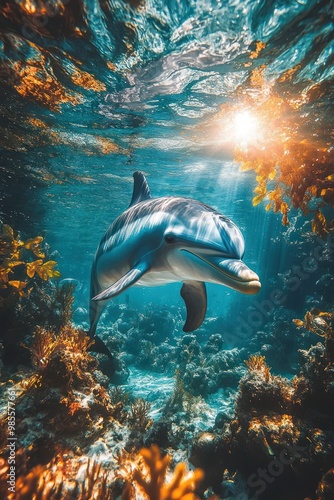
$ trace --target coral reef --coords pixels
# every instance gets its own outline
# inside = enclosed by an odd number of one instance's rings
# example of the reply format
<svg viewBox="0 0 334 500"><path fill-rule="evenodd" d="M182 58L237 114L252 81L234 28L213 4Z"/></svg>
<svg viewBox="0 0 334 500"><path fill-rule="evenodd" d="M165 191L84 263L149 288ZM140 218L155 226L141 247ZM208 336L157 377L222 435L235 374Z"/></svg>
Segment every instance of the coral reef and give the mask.
<svg viewBox="0 0 334 500"><path fill-rule="evenodd" d="M123 499L134 500L138 498L139 490L150 500L194 500L198 498L195 492L203 477L202 471L198 469L187 474L186 465L182 462L177 464L169 482L167 482L167 470L172 458L167 455L163 458L158 446L153 446L149 449L141 449L139 453L133 455L125 454L120 458L118 470L112 472L104 469L100 463L88 459L83 466L80 466L73 456L58 454L47 464L34 466L30 471L16 478L14 491L8 493L7 481L9 468L4 459L0 457L0 494L8 500L24 500L28 499L55 500L111 500L120 494Z"/></svg>
<svg viewBox="0 0 334 500"><path fill-rule="evenodd" d="M90 442L93 438L99 435L107 425L112 425L114 412L118 410L113 406L106 390L97 380L101 379L97 370L97 360L87 352L92 340L82 331L67 326L62 329L57 336L54 332L37 328L31 348L32 362L35 371L26 378L18 381L14 387L17 396L15 405L16 417L16 430L18 438L26 450L26 460L30 467L47 463L59 448L78 447L75 443L80 442L80 446ZM23 376L21 372L19 379Z"/></svg>
<svg viewBox="0 0 334 500"><path fill-rule="evenodd" d="M198 497L193 493L203 478L203 473L200 469L196 469L189 478L186 478L186 469L185 464L181 463L177 465L175 470L174 475L169 483L165 483L167 469L171 459L168 455L162 457L158 446L153 446L149 449L142 449L140 453L149 472L149 479L144 472L137 469L134 472L133 477L145 493L147 498L151 500L171 500L175 499L182 500L194 500Z"/></svg>
<svg viewBox="0 0 334 500"><path fill-rule="evenodd" d="M263 329L258 331L246 347L224 348L224 337L217 322L195 334L180 334L181 317L179 309L164 310L162 323L160 312L151 305L140 313L128 305L116 305L107 313L118 317L100 334L112 350L118 354L120 378L125 380L128 373L126 364L148 372L164 372L171 380L174 372L174 389L165 397L157 413L153 393L149 401L142 397L135 397L120 386L109 387L110 381L99 369L98 358L89 353L91 340L84 331L71 325L74 285L69 281L54 285L41 263L29 259L32 254L43 262L41 240L37 237L17 246L20 238L8 228L9 235L3 238L10 259L20 259L18 264L6 267L4 297L10 297L3 310L12 311L5 327L8 336L16 327L20 333L15 338L26 345L22 348L31 361L10 379L16 393L16 432L25 451L17 450L17 470L16 493L18 500L26 495L54 499L109 499L117 497L132 500L141 495L151 499L194 498L239 498L246 494L251 498L279 500L288 492L295 500L316 494L320 500L331 498L334 437L334 351L333 314L316 308L306 312L304 318L291 320L295 313L278 308ZM25 274L30 292L9 292L6 276L18 272ZM222 399L219 411L210 415L211 425L207 426L209 408L206 400L213 394ZM296 376L290 380L274 373L284 365ZM0 422L3 437L1 443L5 460L9 455L5 449L6 421L3 417ZM189 459L197 470L187 475L186 464ZM172 474L166 470L172 460L179 463ZM0 475L7 471L6 461L0 463ZM267 362L276 359L276 365L272 370ZM286 357L286 348L294 352ZM0 492L5 487L0 479ZM310 345L319 337L318 345ZM301 359L297 370L297 354Z"/></svg>
<svg viewBox="0 0 334 500"><path fill-rule="evenodd" d="M289 494L291 498L302 499L315 492L324 470L330 469L333 465L334 432L333 377L332 339L333 333L331 322L333 318L332 314L315 310L306 313L304 320L295 320L295 324L324 337L325 344L320 343L303 352L300 373L292 381L272 374L262 355L252 355L245 361L248 371L241 380L235 407L235 417L225 423L212 433L203 433L198 435L192 447L191 460L194 465L204 469L206 486L210 485L225 498L226 488L223 471L227 470L231 477L236 470L246 478L249 497L274 500ZM323 481L316 492L320 499L321 488L326 488L330 491L331 474ZM219 463L218 469L212 466L209 456L215 457L214 463ZM238 488L238 475L234 482Z"/></svg>
<svg viewBox="0 0 334 500"><path fill-rule="evenodd" d="M142 370L163 373L174 374L177 369L181 370L184 386L187 391L195 396L206 396L225 386L236 388L243 371L241 367L242 360L238 349L223 349L224 342L222 333L213 333L209 336L204 329L201 333L184 335L180 334L182 322L180 311L173 307L174 320L170 311L161 311L165 321L161 322L161 312L149 305L144 312L139 312L126 307L119 311L119 318L112 323L108 332L100 334L103 339L113 352L118 352L127 365L132 365ZM110 315L107 320L111 320Z"/></svg>
<svg viewBox="0 0 334 500"><path fill-rule="evenodd" d="M28 499L45 500L69 500L73 499L82 500L112 500L113 497L112 492L107 486L108 474L102 470L101 464L94 462L88 460L83 480L78 480L75 476L78 472L77 467L72 467L69 461L64 460L60 455L46 465L38 465L32 468L29 472L18 477L15 486L15 492L7 494L6 500L24 500ZM8 467L3 459L0 459L0 492L5 493Z"/></svg>

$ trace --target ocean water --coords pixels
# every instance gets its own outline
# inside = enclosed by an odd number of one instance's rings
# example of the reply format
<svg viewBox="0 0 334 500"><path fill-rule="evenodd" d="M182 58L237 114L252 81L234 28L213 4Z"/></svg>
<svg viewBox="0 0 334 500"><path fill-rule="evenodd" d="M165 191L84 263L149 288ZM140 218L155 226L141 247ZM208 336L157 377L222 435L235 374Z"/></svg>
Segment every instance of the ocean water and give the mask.
<svg viewBox="0 0 334 500"><path fill-rule="evenodd" d="M88 332L89 328L90 271L95 251L108 226L130 205L135 170L145 174L153 197L182 196L201 201L231 219L241 229L245 242L244 262L259 275L262 287L258 295L246 295L217 284L207 284L208 308L203 325L184 342L182 329L186 313L179 282L158 287L132 287L112 301L101 317L97 332L122 364L117 378L109 379L109 388L117 384L151 403L150 417L159 422L166 399L173 393L175 370L182 370L187 389L201 399L190 434L182 442L182 460L189 458L190 436L214 427L217 415L224 414L227 420L234 418L238 384L247 371L244 361L252 354L265 355L273 373L291 379L302 368L298 349L306 349L323 340L308 332L300 335L291 320L304 317L307 310L332 311L334 293L331 236L333 213L333 44L334 3L322 0L169 0L17 0L0 5L0 222L13 228L24 240L41 234L47 244L48 257L57 262L61 283L75 283L73 323ZM288 495L290 475L276 497L272 490L259 494L248 488L246 474L233 488L215 489L220 498L305 498L316 490ZM182 364L182 350L192 342L201 350L203 371L192 377L199 366ZM285 207L265 207L276 200L269 194L277 188L288 209L289 224L282 225ZM24 358L13 363L5 355L4 367L13 373L30 363ZM311 224L319 209L327 221L326 229L318 230ZM223 345L211 352L207 344L212 335L219 335ZM210 365L214 355L221 356L224 376ZM153 352L147 361L143 353L149 342ZM272 298L278 292L283 299L277 304ZM131 342L138 342L136 350L131 347ZM311 487L320 481L319 473Z"/></svg>

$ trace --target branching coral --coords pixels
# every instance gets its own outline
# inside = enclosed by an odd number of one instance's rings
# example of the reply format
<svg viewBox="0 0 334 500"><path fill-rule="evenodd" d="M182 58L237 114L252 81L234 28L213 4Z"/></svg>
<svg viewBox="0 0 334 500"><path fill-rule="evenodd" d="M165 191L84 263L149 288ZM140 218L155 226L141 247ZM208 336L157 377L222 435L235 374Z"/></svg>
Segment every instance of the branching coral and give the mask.
<svg viewBox="0 0 334 500"><path fill-rule="evenodd" d="M159 448L154 445L150 449L144 448L140 452L150 476L145 473L136 469L133 476L135 480L144 492L149 500L194 500L198 498L194 492L196 488L203 478L203 470L197 469L186 479L187 473L185 464L181 463L176 466L172 480L168 483L165 482L168 466L171 460L171 456L162 457Z"/></svg>
<svg viewBox="0 0 334 500"><path fill-rule="evenodd" d="M149 418L149 412L151 408L150 403L138 397L131 405L129 415L129 421L132 426L133 427L143 432L152 424L153 420Z"/></svg>
<svg viewBox="0 0 334 500"><path fill-rule="evenodd" d="M96 498L103 500L112 500L111 492L107 489L107 482L108 474L103 471L101 464L94 461L92 462L88 461L85 479L79 486L77 482L75 491L73 492L73 496L79 500L92 500Z"/></svg>
<svg viewBox="0 0 334 500"><path fill-rule="evenodd" d="M70 326L65 326L58 335L51 331L38 327L35 333L33 343L31 349L33 365L41 376L42 380L57 386L65 386L70 391L84 381L88 382L92 368L96 366L96 362L92 356L88 353L88 349L92 341L84 331L76 329ZM89 379L89 386L93 382Z"/></svg>
<svg viewBox="0 0 334 500"><path fill-rule="evenodd" d="M102 465L94 461L88 461L86 470L84 480L80 481L71 476L66 470L65 464L60 459L60 465L54 460L45 466L37 465L26 474L18 477L13 488L13 493L8 493L6 481L6 476L8 472L8 466L4 460L0 458L0 490L5 496L1 497L10 500L70 500L74 499L79 500L111 500L113 497L107 486L108 473L102 470Z"/></svg>
<svg viewBox="0 0 334 500"><path fill-rule="evenodd" d="M194 500L198 497L193 493L203 477L203 472L198 468L192 473L188 474L184 463L177 464L173 477L169 483L165 482L168 466L171 460L169 456L162 458L158 446L154 446L150 449L142 449L137 457L127 455L126 461L129 465L124 470L126 476L115 474L116 484L108 484L110 477L107 471L103 470L102 465L89 459L83 480L79 477L77 464L74 470L61 456L55 458L46 465L37 465L26 474L21 475L16 479L15 488L16 492L8 495L7 482L8 465L5 460L0 458L0 493L9 500L69 500L73 499L82 500L109 500L113 499L119 480L123 478L123 482L120 486L122 498L132 500L136 499L134 486L132 480L139 485L149 500ZM150 476L148 481L146 471L136 469L132 473L135 463L143 459Z"/></svg>
<svg viewBox="0 0 334 500"><path fill-rule="evenodd" d="M263 375L266 381L268 382L271 376L270 371L270 366L269 368L265 361L265 356L255 355L250 355L249 359L245 361L245 363L249 371L250 372L254 371L261 372Z"/></svg>

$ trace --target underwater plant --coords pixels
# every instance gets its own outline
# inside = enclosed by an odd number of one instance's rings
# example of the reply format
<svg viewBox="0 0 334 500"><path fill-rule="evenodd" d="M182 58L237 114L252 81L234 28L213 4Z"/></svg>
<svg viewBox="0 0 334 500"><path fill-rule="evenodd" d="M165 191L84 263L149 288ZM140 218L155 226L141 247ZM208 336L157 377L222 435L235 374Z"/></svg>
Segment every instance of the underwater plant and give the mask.
<svg viewBox="0 0 334 500"><path fill-rule="evenodd" d="M174 389L170 397L167 401L164 410L164 415L175 415L179 411L184 411L185 413L184 417L190 417L192 408L194 403L196 399L194 395L188 391L186 389L183 382L183 375L181 370L177 369L174 374L175 382Z"/></svg>
<svg viewBox="0 0 334 500"><path fill-rule="evenodd" d="M196 488L203 479L203 470L197 469L187 478L186 464L180 463L176 466L173 477L169 483L166 483L166 477L168 466L171 460L171 456L162 457L160 450L155 444L150 449L144 448L139 452L144 462L147 471L136 469L133 474L134 481L138 484L149 500L194 500L199 497L194 493Z"/></svg>
<svg viewBox="0 0 334 500"><path fill-rule="evenodd" d="M45 260L46 255L44 250L40 247L43 241L43 236L28 239L25 241L21 240L20 235L13 230L9 225L3 224L1 228L0 237L0 307L5 305L15 303L20 297L29 297L38 280L48 281L51 278L58 278L60 274L59 270L54 269L57 264L54 260Z"/></svg>
<svg viewBox="0 0 334 500"><path fill-rule="evenodd" d="M334 205L334 177L333 173L334 151L332 145L333 111L333 102L328 98L331 94L332 79L318 83L308 81L301 85L297 75L302 68L298 65L286 70L273 82L270 77L266 79L266 63L254 66L245 80L238 88L233 100L222 105L217 113L204 124L210 136L220 137L219 131L224 130L226 135L231 134L232 147L235 161L239 163L241 171L252 171L255 175L256 185L254 191L253 206L266 201L266 210L282 214L282 225L289 225L289 213L291 209L296 209L305 216L312 214L311 231L323 238L334 231L333 211ZM231 128L231 122L238 128L235 118L247 123L241 129L241 138ZM259 41L258 46L265 50L266 45ZM250 60L248 65L254 65ZM297 76L297 82L292 80ZM197 139L201 141L200 134Z"/></svg>
<svg viewBox="0 0 334 500"><path fill-rule="evenodd" d="M28 362L26 352L22 345L29 343L36 325L57 330L69 322L72 316L73 294L74 288L72 284L55 285L52 279L60 277L60 273L56 268L57 262L48 258L48 247L43 237L39 236L25 240L8 225L2 224L0 234L0 320L3 326L1 333L1 338L3 346L3 357L6 363L17 365Z"/></svg>
<svg viewBox="0 0 334 500"><path fill-rule="evenodd" d="M318 84L310 84L301 95L291 86L287 87L298 67L285 71L272 88L266 81L264 76L265 66L253 70L245 86L267 93L267 97L258 102L254 101L251 90L247 94L245 105L255 105L255 113L261 128L257 136L256 143L246 147L238 145L235 151L236 160L241 163L241 170L254 170L257 183L253 205L267 199L266 209L282 213L282 224L289 224L288 215L290 208L297 208L305 215L312 212L313 218L311 226L313 233L323 237L334 230L333 221L327 219L321 209L334 207L334 184L333 167L334 154L331 142L330 127L323 124L323 110L313 110L313 104L328 91L329 81ZM315 112L317 120L312 119Z"/></svg>

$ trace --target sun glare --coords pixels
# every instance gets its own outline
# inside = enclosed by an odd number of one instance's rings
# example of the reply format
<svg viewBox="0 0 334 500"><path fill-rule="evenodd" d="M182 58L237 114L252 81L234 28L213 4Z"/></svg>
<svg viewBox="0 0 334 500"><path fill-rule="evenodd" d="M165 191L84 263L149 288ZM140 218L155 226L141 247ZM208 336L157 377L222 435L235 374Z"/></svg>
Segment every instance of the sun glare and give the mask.
<svg viewBox="0 0 334 500"><path fill-rule="evenodd" d="M236 143L240 146L246 146L254 142L258 139L259 135L259 123L256 117L252 115L249 111L245 110L236 113L233 120L233 132Z"/></svg>

